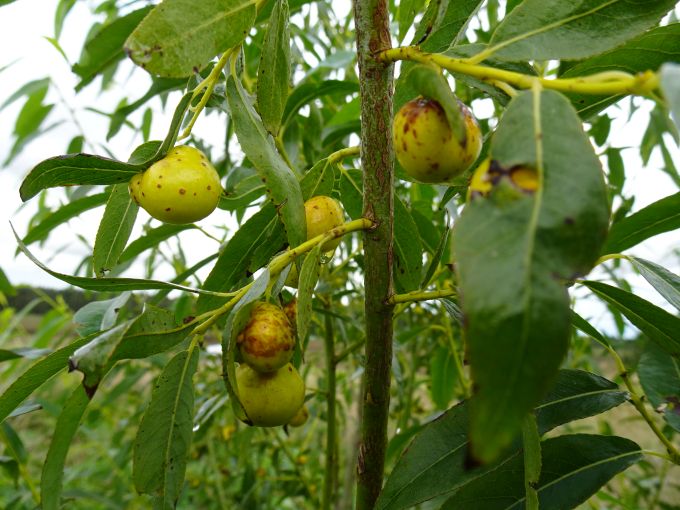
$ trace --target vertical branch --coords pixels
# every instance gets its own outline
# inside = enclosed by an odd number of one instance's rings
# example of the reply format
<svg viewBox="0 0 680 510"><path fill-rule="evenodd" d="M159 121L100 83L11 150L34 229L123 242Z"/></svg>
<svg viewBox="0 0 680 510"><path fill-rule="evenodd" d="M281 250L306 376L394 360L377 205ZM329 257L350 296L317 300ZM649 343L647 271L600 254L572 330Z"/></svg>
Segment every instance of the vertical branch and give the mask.
<svg viewBox="0 0 680 510"><path fill-rule="evenodd" d="M357 471L357 510L372 509L381 489L387 438L393 326L393 305L386 303L392 293L393 245L393 156L391 136L393 67L375 60L376 53L391 48L387 0L354 0L354 13L360 81L361 105L361 155L364 191L363 202L363 215L376 223L376 227L364 235L365 274L366 363L364 377L363 414Z"/></svg>
<svg viewBox="0 0 680 510"><path fill-rule="evenodd" d="M334 496L334 492L337 482L336 414L336 371L333 322L333 318L330 313L326 313L324 318L325 322L325 344L326 366L327 390L327 419L326 442L326 457L324 485L322 504L322 510L330 510ZM326 306L330 309L330 301Z"/></svg>

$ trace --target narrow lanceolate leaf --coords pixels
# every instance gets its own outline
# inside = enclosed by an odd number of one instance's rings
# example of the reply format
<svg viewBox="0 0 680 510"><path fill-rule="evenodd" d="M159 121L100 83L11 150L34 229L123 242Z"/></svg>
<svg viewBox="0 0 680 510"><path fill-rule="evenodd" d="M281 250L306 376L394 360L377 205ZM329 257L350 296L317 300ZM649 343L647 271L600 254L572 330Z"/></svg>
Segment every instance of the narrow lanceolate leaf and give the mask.
<svg viewBox="0 0 680 510"><path fill-rule="evenodd" d="M665 63L661 69L661 87L666 98L673 118L678 129L680 129L680 65L673 63Z"/></svg>
<svg viewBox="0 0 680 510"><path fill-rule="evenodd" d="M74 352L74 353L69 359L70 368L78 370L84 374L83 385L90 397L97 388L104 374L108 369L111 357L130 325L130 322L125 322L99 334L91 341Z"/></svg>
<svg viewBox="0 0 680 510"><path fill-rule="evenodd" d="M114 352L110 354L109 359L110 365L122 359L140 359L164 352L174 347L187 337L196 325L192 320L177 326L172 312L146 304L143 313L134 320L117 346Z"/></svg>
<svg viewBox="0 0 680 510"><path fill-rule="evenodd" d="M77 154L54 157L44 160L33 168L23 181L20 188L20 195L23 201L27 201L44 189L58 186L104 184L115 184L127 182L137 173L144 169L139 166L88 154Z"/></svg>
<svg viewBox="0 0 680 510"><path fill-rule="evenodd" d="M338 96L342 97L356 93L360 90L358 82L352 81L330 80L324 80L321 84L314 82L305 82L298 85L291 93L287 100L283 116L283 125L287 124L300 108L316 99L325 96Z"/></svg>
<svg viewBox="0 0 680 510"><path fill-rule="evenodd" d="M623 219L613 225L602 252L604 254L619 253L640 243L654 236L680 228L680 192L660 200Z"/></svg>
<svg viewBox="0 0 680 510"><path fill-rule="evenodd" d="M573 310L571 312L571 321L573 326L593 339L605 347L609 347L610 345L606 338L595 328L591 324Z"/></svg>
<svg viewBox="0 0 680 510"><path fill-rule="evenodd" d="M645 348L638 365L638 373L641 384L647 397L652 405L676 431L680 432L680 361L671 357L655 344L650 342Z"/></svg>
<svg viewBox="0 0 680 510"><path fill-rule="evenodd" d="M656 71L666 62L673 60L680 61L680 23L675 23L664 26L657 27L644 33L620 46L602 54L584 60L567 69L559 78L572 78L610 71L620 71L633 74L649 70ZM589 118L625 96L606 96L587 94L571 94L567 94L582 118ZM662 88L664 88L662 75Z"/></svg>
<svg viewBox="0 0 680 510"><path fill-rule="evenodd" d="M306 223L302 195L299 184L293 172L285 163L274 147L259 117L251 105L241 84L230 75L227 82L227 93L232 114L232 118L239 143L249 160L253 163L266 186L267 195L276 208L285 228L290 246L297 246L306 240Z"/></svg>
<svg viewBox="0 0 680 510"><path fill-rule="evenodd" d="M303 343L307 333L308 327L312 317L312 306L313 292L318 280L320 272L321 256L321 245L319 244L310 251L305 258L302 264L299 277L298 286L296 324L298 337Z"/></svg>
<svg viewBox="0 0 680 510"><path fill-rule="evenodd" d="M147 6L132 12L105 25L90 39L86 42L79 60L73 67L72 71L82 79L76 86L77 92L92 81L104 70L124 58L123 44L130 34L151 10L152 6Z"/></svg>
<svg viewBox="0 0 680 510"><path fill-rule="evenodd" d="M16 348L14 349L0 349L0 362L21 358L28 359L36 359L44 356L53 352L49 349L43 349L21 348Z"/></svg>
<svg viewBox="0 0 680 510"><path fill-rule="evenodd" d="M499 168L507 170L520 166L535 170L539 180L539 190L528 194L514 188L508 177L501 178L488 199L473 200L463 212L454 230L454 241L472 374L477 390L471 405L471 437L473 454L480 460L489 462L508 445L519 432L523 418L539 401L552 382L568 346L570 331L569 299L564 282L590 270L600 252L608 221L608 208L601 166L574 110L562 95L549 91L523 92L510 103L492 140L491 157Z"/></svg>
<svg viewBox="0 0 680 510"><path fill-rule="evenodd" d="M453 407L441 416L427 424L418 432L397 463L388 479L377 503L377 510L400 510L451 492L473 480L485 472L493 470L516 456L521 457L518 449L493 465L473 468L466 465L468 443L467 432L469 425L468 402ZM625 401L625 392L620 392L615 384L594 374L575 370L560 371L553 390L536 409L539 433L543 434L555 427L571 421L599 414Z"/></svg>
<svg viewBox="0 0 680 510"><path fill-rule="evenodd" d="M400 292L418 290L422 275L422 261L423 251L421 238L416 224L410 212L399 198L395 196L394 205L394 272L395 282Z"/></svg>
<svg viewBox="0 0 680 510"><path fill-rule="evenodd" d="M623 437L575 434L545 440L541 446L543 468L540 479L536 486L541 510L559 510L575 508L594 494L613 477L642 459L641 448L635 443ZM460 510L474 508L478 510L505 510L525 508L524 479L524 469L521 456L517 456L497 469L489 472L463 487L441 506L441 510Z"/></svg>
<svg viewBox="0 0 680 510"><path fill-rule="evenodd" d="M109 300L95 301L88 303L79 309L73 316L73 322L79 335L84 336L110 329L114 326L120 310L126 304L132 293L126 292L116 297Z"/></svg>
<svg viewBox="0 0 680 510"><path fill-rule="evenodd" d="M194 404L194 392L192 378L197 368L199 349L195 348L180 352L168 362L155 384L150 403L143 417L136 436L133 453L133 481L138 492L156 495L162 501L161 508L174 508L180 495L192 435Z"/></svg>
<svg viewBox="0 0 680 510"><path fill-rule="evenodd" d="M318 162L308 171L304 175L300 181L300 185L304 201L314 196L323 195L330 196L333 190L335 181L335 173L333 167L326 158Z"/></svg>
<svg viewBox="0 0 680 510"><path fill-rule="evenodd" d="M180 77L187 76L201 69L217 54L235 46L243 41L253 25L256 14L256 2L252 0L211 0L196 2L189 0L164 0L144 19L125 42L125 50L135 63L151 73L167 77Z"/></svg>
<svg viewBox="0 0 680 510"><path fill-rule="evenodd" d="M479 0L441 0L430 2L426 11L414 35L413 44L420 44L424 51L437 53L442 52L451 46L455 46L464 34L470 20L476 13L483 2Z"/></svg>
<svg viewBox="0 0 680 510"><path fill-rule="evenodd" d="M676 0L587 0L579 2L564 2L560 0L525 0L508 15L493 33L488 50L497 58L512 60L580 59L598 54L620 45L656 24L676 4Z"/></svg>
<svg viewBox="0 0 680 510"><path fill-rule="evenodd" d="M229 292L236 283L250 276L248 268L257 248L264 244L269 234L278 221L274 207L269 205L254 215L242 225L231 238L221 252L213 268L204 283L204 289L221 292ZM197 302L197 313L203 313L215 308L226 301L225 299L207 295L200 296Z"/></svg>
<svg viewBox="0 0 680 510"><path fill-rule="evenodd" d="M65 460L72 441L90 400L83 387L78 385L66 401L57 420L43 468L41 479L41 509L46 510L57 510L62 507L60 502L62 490Z"/></svg>
<svg viewBox="0 0 680 510"><path fill-rule="evenodd" d="M633 257L628 257L628 259L646 280L671 304L680 311L680 277L664 268L650 261L644 259Z"/></svg>
<svg viewBox="0 0 680 510"><path fill-rule="evenodd" d="M55 228L67 222L71 219L78 216L85 211L98 207L106 203L109 197L109 193L100 193L98 194L86 196L64 205L48 216L32 228L23 239L23 244L28 245L37 241L45 239L50 232Z"/></svg>
<svg viewBox="0 0 680 510"><path fill-rule="evenodd" d="M55 351L39 361L35 363L13 382L4 392L0 397L0 423L29 396L34 391L59 372L68 367L68 360L74 351L91 340L95 336L90 336L78 340L67 346Z"/></svg>
<svg viewBox="0 0 680 510"><path fill-rule="evenodd" d="M603 283L592 281L581 282L599 297L605 300L618 310L635 326L669 354L676 358L680 359L680 318L627 291Z"/></svg>
<svg viewBox="0 0 680 510"><path fill-rule="evenodd" d="M183 231L198 228L193 224L176 225L170 224L164 224L159 227L150 229L144 234L130 243L119 256L118 261L120 264L134 259L145 251L160 245L164 241L174 236Z"/></svg>
<svg viewBox="0 0 680 510"><path fill-rule="evenodd" d="M152 290L150 289L173 289L196 293L206 293L210 294L210 292L163 281L142 279L126 278L93 278L73 276L66 274L57 272L50 269L39 261L26 247L22 242L14 230L13 231L19 250L23 253L35 264L44 271L58 279L75 286L81 288L88 290L109 291Z"/></svg>
<svg viewBox="0 0 680 510"><path fill-rule="evenodd" d="M95 241L93 253L93 260L94 272L97 277L102 277L116 265L133 229L139 208L130 197L127 184L116 184L113 188L99 226Z"/></svg>
<svg viewBox="0 0 680 510"><path fill-rule="evenodd" d="M290 54L289 10L287 0L276 0L265 35L258 72L257 89L257 108L265 128L275 137L278 133L287 99L291 69Z"/></svg>
<svg viewBox="0 0 680 510"><path fill-rule="evenodd" d="M617 384L598 375L580 370L564 369L560 371L555 385L543 402L535 408L539 431L544 433L555 428L561 424L599 414L620 405L628 400L628 393L619 389Z"/></svg>

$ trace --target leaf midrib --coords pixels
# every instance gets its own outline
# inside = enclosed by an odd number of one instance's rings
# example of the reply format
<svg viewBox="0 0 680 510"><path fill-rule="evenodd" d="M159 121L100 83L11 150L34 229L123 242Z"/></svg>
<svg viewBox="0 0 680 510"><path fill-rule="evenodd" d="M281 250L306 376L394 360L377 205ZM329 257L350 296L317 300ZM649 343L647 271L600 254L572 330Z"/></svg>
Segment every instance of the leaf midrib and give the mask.
<svg viewBox="0 0 680 510"><path fill-rule="evenodd" d="M508 46L515 43L532 37L567 24L583 17L591 15L611 5L620 1L621 0L610 0L598 6L582 13L576 14L558 21L548 24L544 26L516 36L488 48L485 52L491 55Z"/></svg>

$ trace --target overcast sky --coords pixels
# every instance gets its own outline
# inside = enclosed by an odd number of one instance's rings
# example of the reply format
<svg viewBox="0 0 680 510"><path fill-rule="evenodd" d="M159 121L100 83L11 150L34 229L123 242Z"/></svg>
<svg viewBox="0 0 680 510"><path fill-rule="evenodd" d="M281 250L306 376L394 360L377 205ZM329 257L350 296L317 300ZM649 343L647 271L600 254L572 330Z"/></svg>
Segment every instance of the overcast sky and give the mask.
<svg viewBox="0 0 680 510"><path fill-rule="evenodd" d="M54 36L53 16L58 0L19 0L0 9L0 68L12 62L12 66L0 74L0 104L21 86L32 79L50 76L55 84L46 101L57 104L48 120L67 117L70 107L90 139L104 143L109 119L83 109L90 106L109 112L114 110L119 97L115 94L99 93L98 80L91 84L76 97L73 89L78 79L70 70L70 64L77 61L87 30L91 23L90 2L79 1L67 18L60 42L68 57L69 63L43 38ZM69 140L80 132L73 122L68 122L32 143L7 167L0 171L0 265L14 284L29 284L53 287L65 287L63 283L39 270L23 255L15 256L16 244L8 223L12 221L20 236L25 235L28 220L36 209L37 197L22 206L18 193L20 182L30 168L43 159L64 153ZM636 194L635 210L678 191L671 180L659 170L663 164L659 150L655 151L647 168L643 168L637 151L648 117L649 105L645 105L627 122L628 112L624 109L610 108L609 115L615 118L612 128L611 144L615 147L634 147L623 152L627 172L626 191ZM57 271L71 273L88 251L86 246L75 239L75 233L81 234L92 243L103 208L84 215L57 229L44 246L32 245L31 250L44 262ZM630 253L659 263L678 273L680 269L680 262L673 248L680 248L680 235L676 232L659 236L632 249ZM14 141L12 135L14 120L24 101L18 101L0 113L0 163L4 161ZM185 232L182 236L190 263L199 260L216 249L217 244L199 232ZM116 82L137 97L147 89L148 79L143 72L129 73L133 66L125 66L116 74ZM217 143L224 139L224 124L214 116L202 117L194 131L198 136ZM125 129L106 145L119 158L125 160L133 148L141 142L130 130ZM177 96L170 96L168 112L161 112L160 102L150 102L155 110L151 139L162 138ZM639 277L633 277L637 293L662 306L669 306ZM227 213L219 210L199 224L210 231L221 224L232 223ZM473 106L479 117L489 117L488 104L481 102ZM669 139L676 166L680 166L678 150ZM60 193L50 193L50 202L55 203L65 197ZM134 266L128 276L141 276L143 268ZM174 274L166 266L157 277L170 277ZM349 0L338 2L342 11L349 10ZM133 237L140 232L140 217ZM141 220L147 220L146 212L140 211Z"/></svg>

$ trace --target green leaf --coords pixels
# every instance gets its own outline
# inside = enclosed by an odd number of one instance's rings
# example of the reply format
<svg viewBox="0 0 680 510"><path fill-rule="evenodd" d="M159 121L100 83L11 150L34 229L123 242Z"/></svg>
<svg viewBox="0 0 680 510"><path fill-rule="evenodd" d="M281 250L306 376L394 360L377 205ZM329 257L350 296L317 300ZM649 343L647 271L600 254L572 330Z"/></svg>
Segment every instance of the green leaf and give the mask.
<svg viewBox="0 0 680 510"><path fill-rule="evenodd" d="M419 287L423 288L427 286L434 275L439 266L439 264L445 251L449 244L449 239L450 229L448 226L443 233L426 271Z"/></svg>
<svg viewBox="0 0 680 510"><path fill-rule="evenodd" d="M564 2L560 0L526 0L518 6L501 22L492 35L488 51L498 58L509 60L532 60L577 59L599 54L622 44L653 26L676 5L676 0L660 0L652 2L648 0L587 0L580 2Z"/></svg>
<svg viewBox="0 0 680 510"><path fill-rule="evenodd" d="M153 6L147 6L116 19L100 28L96 34L85 43L79 62L73 65L72 71L82 79L76 86L76 91L80 90L92 81L108 67L124 58L123 44L131 33L151 10Z"/></svg>
<svg viewBox="0 0 680 510"><path fill-rule="evenodd" d="M122 340L130 326L131 322L129 321L120 324L106 331L100 333L92 340L85 345L76 350L69 359L69 369L81 371L84 375L83 386L90 397L94 394L102 378L110 367L110 362L119 344Z"/></svg>
<svg viewBox="0 0 680 510"><path fill-rule="evenodd" d="M410 291L418 289L422 276L422 261L423 249L419 231L409 211L399 197L395 196L394 203L394 270L395 282L400 291Z"/></svg>
<svg viewBox="0 0 680 510"><path fill-rule="evenodd" d="M656 71L665 62L672 60L680 60L680 23L675 23L665 26L657 27L629 41L623 45L597 56L576 63L562 74L559 78L573 78L611 71L620 71L634 74L650 70ZM614 96L606 96L587 94L567 94L582 118L588 118L624 97L620 95Z"/></svg>
<svg viewBox="0 0 680 510"><path fill-rule="evenodd" d="M269 232L278 221L274 207L267 205L245 222L231 238L221 252L213 268L204 283L203 288L213 291L226 292L231 291L233 286L250 275L248 268L256 250L268 238ZM197 306L198 313L203 313L219 306L224 303L225 299L206 295L198 297Z"/></svg>
<svg viewBox="0 0 680 510"><path fill-rule="evenodd" d="M289 244L294 247L300 244L306 240L306 223L302 196L299 184L292 170L288 168L281 157L272 144L257 114L252 107L240 83L230 76L227 82L227 92L235 131L242 149L253 164L266 185L267 195L276 208L285 228Z"/></svg>
<svg viewBox="0 0 680 510"><path fill-rule="evenodd" d="M186 230L198 228L193 224L186 224L180 225L164 224L158 227L150 229L143 235L133 241L127 246L118 259L119 264L132 260L148 249L159 246L162 242L175 236L179 233Z"/></svg>
<svg viewBox="0 0 680 510"><path fill-rule="evenodd" d="M43 467L41 479L41 508L45 510L58 510L61 506L61 499L63 480L65 469L65 460L72 441L90 400L83 387L78 385L66 401L57 421L51 440L49 449Z"/></svg>
<svg viewBox="0 0 680 510"><path fill-rule="evenodd" d="M543 468L537 487L541 510L557 510L575 508L585 501L616 475L642 459L642 452L637 444L627 439L615 436L605 436L581 434L561 436L543 441L541 449ZM509 462L471 482L457 492L439 508L449 510L468 509L473 507L477 510L507 510L524 507L525 500L523 459L519 454Z"/></svg>
<svg viewBox="0 0 680 510"><path fill-rule="evenodd" d="M439 417L423 426L403 453L387 480L376 506L378 510L401 510L444 494L450 493L486 472L491 471L516 456L517 451L494 465L470 468L466 461L468 444L467 435L469 424L468 411L469 403L465 402L451 408ZM615 384L594 374L576 370L560 371L554 388L537 409L538 430L542 434L562 424L601 413L625 401L625 393L619 391Z"/></svg>
<svg viewBox="0 0 680 510"><path fill-rule="evenodd" d="M125 43L125 50L135 63L151 73L167 77L179 77L188 76L204 67L216 55L238 45L244 40L254 23L256 14L256 2L252 0L207 0L199 2L188 0L165 0L149 13L129 37Z"/></svg>
<svg viewBox="0 0 680 510"><path fill-rule="evenodd" d="M257 91L257 109L267 130L275 137L278 133L288 95L289 83L291 75L290 49L289 12L287 0L276 0L267 28L262 47L260 63L258 68Z"/></svg>
<svg viewBox="0 0 680 510"><path fill-rule="evenodd" d="M645 240L662 233L668 232L680 228L680 192L660 200L615 223L610 230L606 243L601 254L619 253L640 243Z"/></svg>
<svg viewBox="0 0 680 510"><path fill-rule="evenodd" d="M40 129L44 121L51 111L54 105L52 104L44 105L43 102L48 90L48 86L46 84L43 88L33 91L28 97L16 119L13 133L16 138L11 150L5 161L5 165L9 164L23 148L26 144L39 135L53 129L58 123L47 127L41 131Z"/></svg>
<svg viewBox="0 0 680 510"><path fill-rule="evenodd" d="M13 296L17 294L16 290L6 275L6 273L0 267L0 293L6 295ZM0 335L0 344L2 340L2 338Z"/></svg>
<svg viewBox="0 0 680 510"><path fill-rule="evenodd" d="M420 45L423 51L437 53L442 52L448 48L456 45L464 37L469 21L477 12L483 2L479 0L440 0L430 2L426 11L416 31L412 44Z"/></svg>
<svg viewBox="0 0 680 510"><path fill-rule="evenodd" d="M71 10L75 4L76 0L60 0L55 12L54 23L54 30L55 38L59 40L63 26L65 20L68 14Z"/></svg>
<svg viewBox="0 0 680 510"><path fill-rule="evenodd" d="M360 219L362 215L363 190L362 171L353 169L341 173L340 185L340 199L344 208L352 220Z"/></svg>
<svg viewBox="0 0 680 510"><path fill-rule="evenodd" d="M226 190L220 198L220 202L217 206L221 209L232 211L241 211L260 197L265 194L265 186L257 174L253 174L238 180L234 186Z"/></svg>
<svg viewBox="0 0 680 510"><path fill-rule="evenodd" d="M425 3L425 0L403 0L399 2L397 14L398 28L399 42L403 41L408 31L413 24L416 15L421 9Z"/></svg>
<svg viewBox="0 0 680 510"><path fill-rule="evenodd" d="M194 391L192 378L197 368L199 350L193 345L190 350L180 352L168 362L155 384L150 403L141 421L134 444L133 455L133 479L135 487L138 492L156 495L163 502L160 508L174 508L180 495L185 473L187 457L190 450L193 423L194 401Z"/></svg>
<svg viewBox="0 0 680 510"><path fill-rule="evenodd" d="M50 78L44 78L42 79L30 81L23 85L8 98L4 102L0 107L0 111L22 97L25 96L29 97L34 94L44 90L46 94L50 84Z"/></svg>
<svg viewBox="0 0 680 510"><path fill-rule="evenodd" d="M670 426L680 433L680 361L672 358L654 343L648 342L638 364L637 370L642 387L649 401L656 411L661 413Z"/></svg>
<svg viewBox="0 0 680 510"><path fill-rule="evenodd" d="M114 268L127 243L135 222L139 208L130 197L127 184L118 184L113 187L97 232L93 253L93 263L95 276L102 277Z"/></svg>
<svg viewBox="0 0 680 510"><path fill-rule="evenodd" d="M597 295L622 313L630 322L672 356L680 359L680 319L664 310L631 293L606 284L594 281L582 281L581 283L586 286Z"/></svg>
<svg viewBox="0 0 680 510"><path fill-rule="evenodd" d="M116 347L115 351L109 356L111 364L124 359L140 359L164 352L174 347L186 338L196 325L194 321L185 322L179 326L175 326L175 317L172 312L146 304L143 313L135 319L127 330L123 338Z"/></svg>
<svg viewBox="0 0 680 510"><path fill-rule="evenodd" d="M17 348L13 349L0 349L0 362L21 358L28 359L36 359L44 356L52 352L50 349Z"/></svg>
<svg viewBox="0 0 680 510"><path fill-rule="evenodd" d="M104 184L115 184L127 182L135 175L145 169L139 165L133 165L110 159L87 154L77 154L53 157L43 161L34 167L25 178L20 188L20 195L23 201L27 201L44 189L58 186Z"/></svg>
<svg viewBox="0 0 680 510"><path fill-rule="evenodd" d="M501 178L488 199L474 200L464 210L454 229L454 241L463 311L465 315L472 376L478 390L472 402L471 435L474 455L483 461L492 460L519 432L524 417L539 401L552 382L568 347L570 332L568 295L563 282L590 271L600 251L608 221L608 210L605 185L600 164L575 112L564 96L550 91L522 93L513 100L502 118L492 141L491 157L501 169L510 169L519 165L535 169L543 177L538 192L525 194L513 188L506 177ZM534 131L538 124L540 135Z"/></svg>
<svg viewBox="0 0 680 510"><path fill-rule="evenodd" d="M680 277L664 268L650 261L644 259L633 257L628 257L628 259L646 280L671 304L680 311Z"/></svg>
<svg viewBox="0 0 680 510"><path fill-rule="evenodd" d="M35 363L13 382L9 386L0 397L0 422L4 421L7 416L23 402L30 394L55 375L68 366L68 360L74 351L91 340L94 336L81 338L69 345L55 351L39 361Z"/></svg>
<svg viewBox="0 0 680 510"><path fill-rule="evenodd" d="M114 298L107 300L90 302L85 305L76 312L73 317L73 322L79 335L85 336L112 328L115 324L120 309L125 306L131 295L128 291Z"/></svg>
<svg viewBox="0 0 680 510"><path fill-rule="evenodd" d="M571 317L572 325L605 347L609 347L610 345L603 335L587 321L582 317L574 311L572 309L571 313Z"/></svg>
<svg viewBox="0 0 680 510"><path fill-rule="evenodd" d="M335 180L335 173L327 158L325 158L316 163L310 170L305 173L300 182L303 199L307 200L315 196L323 195L330 196L334 188Z"/></svg>
<svg viewBox="0 0 680 510"><path fill-rule="evenodd" d="M662 66L660 71L661 79L661 88L668 102L669 108L676 125L680 130L680 65L673 63L667 63Z"/></svg>
<svg viewBox="0 0 680 510"><path fill-rule="evenodd" d="M152 83L146 93L137 100L116 109L111 115L111 119L109 129L107 135L107 141L115 136L128 118L132 113L152 99L170 91L183 89L187 82L187 79L180 79L152 77Z"/></svg>
<svg viewBox="0 0 680 510"><path fill-rule="evenodd" d="M146 279L122 278L93 278L73 276L51 270L37 259L33 255L21 241L15 231L13 230L20 251L26 255L31 261L44 271L58 279L75 286L81 288L88 290L109 291L152 290L150 289L172 289L201 294L212 294L210 291L202 290L163 281Z"/></svg>
<svg viewBox="0 0 680 510"><path fill-rule="evenodd" d="M98 207L106 203L110 195L109 193L100 193L98 194L86 196L64 205L46 217L32 228L28 232L22 241L26 245L45 239L50 232L55 228L67 222L71 219L78 216L85 211Z"/></svg>
<svg viewBox="0 0 680 510"><path fill-rule="evenodd" d="M431 384L430 391L431 397L438 409L446 409L455 395L457 376L454 357L449 347L438 346L431 356L430 363Z"/></svg>
<svg viewBox="0 0 680 510"><path fill-rule="evenodd" d="M359 92L359 84L354 81L326 80L320 83L312 82L305 82L297 85L288 97L284 111L282 124L285 126L289 123L293 115L295 115L300 108L316 99L325 96L332 96L336 95L342 97Z"/></svg>
<svg viewBox="0 0 680 510"><path fill-rule="evenodd" d="M602 413L620 405L628 400L628 393L619 389L617 384L601 376L581 370L561 369L558 375L557 382L542 403L535 408L539 430L542 434L566 423Z"/></svg>
<svg viewBox="0 0 680 510"><path fill-rule="evenodd" d="M301 267L298 286L296 322L297 336L303 343L308 331L308 327L312 317L312 306L313 292L319 278L321 259L321 244L317 244L305 257Z"/></svg>

